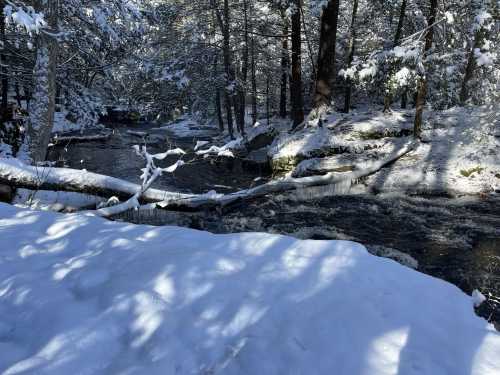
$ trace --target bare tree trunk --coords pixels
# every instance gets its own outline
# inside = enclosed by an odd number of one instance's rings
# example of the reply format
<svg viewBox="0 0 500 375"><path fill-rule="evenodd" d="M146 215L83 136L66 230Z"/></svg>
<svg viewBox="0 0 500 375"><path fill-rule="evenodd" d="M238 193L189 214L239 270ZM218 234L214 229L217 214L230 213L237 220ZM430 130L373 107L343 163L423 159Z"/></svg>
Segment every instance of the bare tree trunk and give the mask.
<svg viewBox="0 0 500 375"><path fill-rule="evenodd" d="M302 3L300 8L302 20L302 27L303 27L306 44L308 48L308 52L311 64L312 70L312 77L316 77L316 61L315 61L312 48L308 31L307 26L305 20L305 15L303 10Z"/></svg>
<svg viewBox="0 0 500 375"><path fill-rule="evenodd" d="M288 19L284 10L281 10L281 16L283 24L283 33L284 37L282 39L281 64L281 76L280 99L280 118L287 118L287 85L289 74L289 65L288 42Z"/></svg>
<svg viewBox="0 0 500 375"><path fill-rule="evenodd" d="M215 108L220 132L223 133L224 129L224 123L222 113L220 88L218 87L217 78L217 70L218 60L217 56L214 60L213 67L214 80L215 94Z"/></svg>
<svg viewBox="0 0 500 375"><path fill-rule="evenodd" d="M301 0L294 0L295 7L295 11L292 16L292 71L290 87L291 98L291 106L293 125L293 129L303 122L304 118L302 85L301 70L301 15L300 10L301 4Z"/></svg>
<svg viewBox="0 0 500 375"><path fill-rule="evenodd" d="M401 38L404 22L407 4L407 0L403 0L401 4L399 18L397 27L394 39L393 46L394 47L398 46ZM390 106L392 102L392 93L390 88L386 88L386 91L384 99L384 112L390 111ZM406 88L402 96L402 100L401 104L402 108L406 108ZM392 69L389 74L392 75Z"/></svg>
<svg viewBox="0 0 500 375"><path fill-rule="evenodd" d="M416 109L414 123L414 138L420 138L421 134L423 112L426 99L427 91L427 78L425 72L421 72L419 79L417 90L416 105ZM427 54L431 49L433 44L434 24L436 20L437 11L438 5L438 0L430 0L430 13L428 19L428 29L426 30L425 41L425 45L423 53L422 59L425 60Z"/></svg>
<svg viewBox="0 0 500 375"><path fill-rule="evenodd" d="M266 113L267 123L268 127L270 123L270 97L269 93L270 89L270 84L269 75L267 75L266 86Z"/></svg>
<svg viewBox="0 0 500 375"><path fill-rule="evenodd" d="M257 91L256 72L255 49L255 41L253 36L252 35L251 44L251 73L252 95L252 99L251 97L252 105L252 120L253 124L252 125L256 123L257 121Z"/></svg>
<svg viewBox="0 0 500 375"><path fill-rule="evenodd" d="M323 106L329 106L331 103L334 78L335 51L340 0L330 0L323 11L321 19L320 41L317 68L317 73L315 83L315 93L313 99L313 108L319 108Z"/></svg>
<svg viewBox="0 0 500 375"><path fill-rule="evenodd" d="M468 83L472 79L476 65L476 59L474 53L475 49L479 46L484 36L483 28L479 28L475 33L473 42L471 44L471 49L469 52L467 64L465 71L464 77L462 82L460 94L459 98L460 100L460 104L464 105L469 98Z"/></svg>
<svg viewBox="0 0 500 375"><path fill-rule="evenodd" d="M3 52L7 47L7 41L5 31L5 18L2 13L0 16L0 31L2 43L2 52L0 56L1 69L0 72L2 76L1 83L2 81L2 96L0 114L1 118L0 131L4 126L5 121L7 121L8 103L8 90L9 84L8 79L7 60L5 55ZM0 10L4 11L3 10L5 6L5 1L0 1Z"/></svg>
<svg viewBox="0 0 500 375"><path fill-rule="evenodd" d="M244 44L242 60L241 76L241 80L238 92L240 109L239 110L239 127L240 133L243 137L245 134L245 123L246 101L246 89L248 73L249 48L248 25L248 4L247 0L243 0L244 12Z"/></svg>
<svg viewBox="0 0 500 375"><path fill-rule="evenodd" d="M351 22L351 34L349 44L349 54L347 64L348 67L350 67L353 61L355 50L356 29L355 25L358 7L358 0L354 0L353 5L352 15ZM346 89L344 105L344 112L347 113L349 112L351 104L351 98L352 84L351 80L348 76L346 79Z"/></svg>
<svg viewBox="0 0 500 375"><path fill-rule="evenodd" d="M42 32L39 38L34 72L35 82L33 98L33 103L30 114L30 118L28 130L28 139L30 156L33 161L36 162L45 160L47 149L49 143L54 121L56 86L56 72L58 49L57 42L54 37ZM58 11L59 1L51 1L46 3L47 4L43 10L47 21L49 30L53 34L58 33Z"/></svg>

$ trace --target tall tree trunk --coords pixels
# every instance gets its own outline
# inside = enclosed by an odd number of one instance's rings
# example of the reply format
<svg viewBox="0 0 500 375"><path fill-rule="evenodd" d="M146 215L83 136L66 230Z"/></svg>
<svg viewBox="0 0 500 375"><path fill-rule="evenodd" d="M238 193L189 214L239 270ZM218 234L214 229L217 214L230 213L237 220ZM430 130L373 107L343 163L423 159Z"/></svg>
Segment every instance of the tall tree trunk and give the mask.
<svg viewBox="0 0 500 375"><path fill-rule="evenodd" d="M281 16L283 24L283 33L284 37L282 39L281 64L281 76L280 99L280 118L287 118L287 85L289 74L289 64L288 41L288 18L284 10L281 10Z"/></svg>
<svg viewBox="0 0 500 375"><path fill-rule="evenodd" d="M290 87L291 105L293 128L297 127L298 125L302 123L304 119L302 86L301 69L301 13L300 15L301 0L294 0L295 10L292 16L292 71Z"/></svg>
<svg viewBox="0 0 500 375"><path fill-rule="evenodd" d="M416 109L414 123L414 138L420 138L421 134L423 112L427 93L427 77L426 72L421 72L418 83L416 102ZM425 44L422 58L425 64L426 55L431 49L433 44L434 24L436 22L436 18L438 5L438 0L430 0L430 11L428 19L428 28L426 31L425 40Z"/></svg>
<svg viewBox="0 0 500 375"><path fill-rule="evenodd" d="M239 127L240 133L243 137L245 134L245 124L246 102L246 89L248 73L249 48L248 25L248 4L247 0L243 0L244 12L244 44L242 56L241 77L241 81L238 86L239 108Z"/></svg>
<svg viewBox="0 0 500 375"><path fill-rule="evenodd" d="M38 39L38 43L34 73L35 86L34 84L33 102L30 113L30 118L28 130L28 139L30 156L34 163L45 160L47 150L54 121L56 88L56 72L58 49L57 40L52 36L42 32ZM58 32L58 11L59 1L48 1L42 9L45 15L50 33L54 34Z"/></svg>
<svg viewBox="0 0 500 375"><path fill-rule="evenodd" d="M0 70L2 86L2 96L0 114L1 118L1 122L0 131L3 126L5 121L7 121L8 103L8 92L9 84L8 79L7 60L4 52L7 47L7 41L5 31L5 17L0 13L0 30L2 45L2 52L0 55L1 70ZM0 3L0 12L3 12L5 5L5 1L1 0Z"/></svg>
<svg viewBox="0 0 500 375"><path fill-rule="evenodd" d="M335 52L340 0L330 0L323 12L321 18L320 40L317 67L317 73L315 83L315 93L313 99L313 108L319 108L325 106L329 106L331 103L335 70L334 68L335 60Z"/></svg>
<svg viewBox="0 0 500 375"><path fill-rule="evenodd" d="M471 48L468 55L467 65L461 87L460 96L459 95L460 104L464 105L469 98L468 83L472 79L476 65L476 60L474 52L477 47L478 49L484 36L484 29L481 27L475 31L474 39L471 44Z"/></svg>
<svg viewBox="0 0 500 375"><path fill-rule="evenodd" d="M349 54L347 64L348 68L350 67L353 61L355 50L356 29L355 25L358 7L358 0L354 0L353 5L352 15L351 22L351 34L349 44ZM351 98L352 84L351 80L348 76L346 79L346 89L344 105L344 112L347 113L349 112L351 104Z"/></svg>
<svg viewBox="0 0 500 375"><path fill-rule="evenodd" d="M233 70L231 64L230 41L230 34L229 23L230 21L229 4L228 0L224 0L224 20L222 25L221 23L221 27L223 34L223 48L224 62L226 77L225 100L225 104L227 117L228 131L231 139L234 139L233 122L231 107L232 102L230 93L229 88L234 92L234 75Z"/></svg>
<svg viewBox="0 0 500 375"><path fill-rule="evenodd" d="M393 48L399 45L402 34L407 4L407 0L402 0L397 28L395 34L393 44ZM386 91L384 99L384 112L388 111L390 110L390 106L392 102L392 93L390 88L386 88ZM402 100L401 104L402 108L406 108L406 98L407 92L406 94L407 89L405 88L402 96ZM389 75L390 77L393 73L391 68Z"/></svg>
<svg viewBox="0 0 500 375"><path fill-rule="evenodd" d="M252 35L251 42L251 73L252 95L251 99L252 109L252 118L253 126L257 121L257 116L258 118L257 109L257 91L256 70L255 47L255 41L253 36Z"/></svg>
<svg viewBox="0 0 500 375"><path fill-rule="evenodd" d="M266 112L267 124L269 127L270 121L270 82L269 75L267 75L266 84Z"/></svg>
<svg viewBox="0 0 500 375"><path fill-rule="evenodd" d="M215 108L220 132L223 133L224 129L224 123L222 114L221 101L221 96L220 89L218 85L218 81L217 76L218 78L217 70L218 60L217 56L214 60L213 67L214 80L215 94Z"/></svg>

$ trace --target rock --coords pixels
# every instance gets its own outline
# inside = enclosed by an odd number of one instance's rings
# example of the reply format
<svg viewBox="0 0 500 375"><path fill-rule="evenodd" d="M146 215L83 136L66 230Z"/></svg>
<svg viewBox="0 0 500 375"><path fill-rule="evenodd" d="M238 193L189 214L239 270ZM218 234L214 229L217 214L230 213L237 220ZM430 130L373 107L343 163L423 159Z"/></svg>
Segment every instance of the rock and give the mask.
<svg viewBox="0 0 500 375"><path fill-rule="evenodd" d="M7 185L0 184L0 201L4 202L9 203L11 202L14 196L14 192L13 188Z"/></svg>
<svg viewBox="0 0 500 375"><path fill-rule="evenodd" d="M272 144L274 140L278 133L274 128L267 129L267 131L260 133L246 141L245 146L248 153L261 149Z"/></svg>
<svg viewBox="0 0 500 375"><path fill-rule="evenodd" d="M350 172L355 170L356 168L364 163L374 161L381 156L376 153L368 153L364 154L344 154L323 158L315 158L302 161L295 169L292 175L294 177L302 177L325 174L329 172Z"/></svg>

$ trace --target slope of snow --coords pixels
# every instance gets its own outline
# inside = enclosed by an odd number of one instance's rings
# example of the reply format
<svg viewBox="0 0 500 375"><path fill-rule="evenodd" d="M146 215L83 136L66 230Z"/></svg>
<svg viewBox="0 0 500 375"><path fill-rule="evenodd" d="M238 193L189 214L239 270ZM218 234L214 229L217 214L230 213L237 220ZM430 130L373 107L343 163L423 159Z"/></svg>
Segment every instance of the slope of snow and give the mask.
<svg viewBox="0 0 500 375"><path fill-rule="evenodd" d="M393 261L369 255L360 244L342 241L304 241L282 236L256 233L218 235L175 227L158 228L113 222L79 214L64 215L48 212L37 212L0 204L0 374L128 374L371 374L409 374L491 375L500 373L500 335L485 321L474 314L473 306L476 301L449 283L418 273Z"/></svg>
<svg viewBox="0 0 500 375"><path fill-rule="evenodd" d="M500 109L498 105L468 108L458 107L443 111L426 112L422 135L422 144L414 151L387 168L369 178L366 183L371 189L381 192L423 193L456 195L500 192L500 121L498 115ZM294 175L312 174L328 167L335 169L346 167L354 167L361 168L370 159L382 157L412 139L413 116L411 111L400 110L386 114L379 112L368 112L330 115L322 128L314 127L303 129L293 134L281 133L269 150L269 157L279 166L280 162L287 168L292 167L297 162L301 162L295 170Z"/></svg>

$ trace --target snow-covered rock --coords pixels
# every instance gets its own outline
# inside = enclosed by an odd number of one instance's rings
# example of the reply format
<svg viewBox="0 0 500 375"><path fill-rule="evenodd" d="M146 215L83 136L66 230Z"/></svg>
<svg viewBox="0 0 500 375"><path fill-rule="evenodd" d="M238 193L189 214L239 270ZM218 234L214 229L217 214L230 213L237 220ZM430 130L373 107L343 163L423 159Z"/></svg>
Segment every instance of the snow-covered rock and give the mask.
<svg viewBox="0 0 500 375"><path fill-rule="evenodd" d="M474 300L449 283L422 274L387 259L372 256L359 244L343 241L305 241L283 236L255 233L218 235L176 227L153 227L106 221L97 217L78 214L65 215L27 210L0 203L0 372L4 374L78 374L253 374L421 374L494 375L500 373L500 334L488 323L474 314Z"/></svg>

